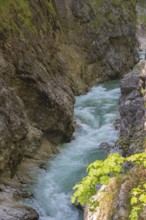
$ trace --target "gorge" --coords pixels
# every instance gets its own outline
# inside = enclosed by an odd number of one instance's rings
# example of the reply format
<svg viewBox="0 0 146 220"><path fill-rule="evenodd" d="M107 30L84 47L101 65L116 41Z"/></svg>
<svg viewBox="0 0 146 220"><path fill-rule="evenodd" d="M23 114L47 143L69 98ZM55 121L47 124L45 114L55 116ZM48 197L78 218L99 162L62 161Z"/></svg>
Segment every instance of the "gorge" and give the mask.
<svg viewBox="0 0 146 220"><path fill-rule="evenodd" d="M85 176L85 170L87 165L97 159L105 159L108 153L108 149L102 148L101 143L106 142L112 146L118 138L118 131L116 131L113 125L113 121L118 117L118 106L117 104L120 93L118 86L119 82L113 81L95 87L85 95L77 97L75 107L75 118L77 121L77 127L74 136L74 138L71 143L65 144L59 147L60 153L48 163L47 172L42 172L38 178L36 178L34 186L27 186L27 190L31 190L35 198L27 200L26 204L30 204L37 210L39 210L40 216L40 220L54 220L58 219L61 220L66 219L75 220L79 220L83 219L82 212L78 212L77 208L71 206L70 197L72 193L72 189L76 182L81 180L81 178Z"/></svg>
<svg viewBox="0 0 146 220"><path fill-rule="evenodd" d="M38 0L23 1L6 1L0 3L0 85L1 83L0 92L0 141L1 145L0 150L0 187L1 195L0 212L1 220L13 220L17 219L22 220L33 220L38 219L38 215L36 211L19 202L21 198L32 196L32 194L22 190L26 184L33 185L33 182L41 172L38 167L46 169L46 162L52 155L57 153L57 146L63 143L71 141L75 126L78 132L81 128L82 124L74 121L74 104L75 104L75 116L77 117L78 102L86 97L94 91L97 92L97 101L98 111L102 111L106 114L108 107L111 112L106 118L101 114L101 119L91 116L89 112L83 112L83 119L86 125L89 115L89 124L96 127L95 121L97 120L97 124L103 120L108 125L115 116L112 116L114 109L109 105L106 109L102 109L103 104L108 96L111 103L117 98L120 90L114 90L107 89L107 94L104 88L108 88L108 84L104 86L98 83L121 78L125 74L131 71L138 60L138 44L136 36L136 1L132 0L123 1L119 0L106 0L102 1L88 0L61 0L46 0L42 1ZM67 144L60 153L49 166L62 166L58 162L58 158L71 148L77 147L72 145L76 139L71 142L71 146ZM134 113L137 114L141 121L143 117L144 107L142 100L140 106L141 114L133 109L133 115L129 113L131 122L132 120L136 124ZM126 127L126 117L123 108L122 117L124 118L122 128ZM105 129L103 138L100 143L108 139ZM94 84L99 85L94 88L86 95L84 95ZM83 95L77 99L76 105L75 103L75 96ZM133 145L129 149L129 151L135 151ZM139 86L137 83L134 87L139 91ZM62 220L62 217L55 217L55 220ZM131 98L135 101L135 92ZM129 146L129 139L127 139L126 146ZM47 181L52 181L52 174ZM90 149L85 153L90 155ZM141 79L139 77L137 81L138 84ZM79 135L75 131L75 137ZM99 96L104 96L104 100ZM127 148L124 153L127 154ZM119 143L118 147L122 148ZM109 96L113 93L113 97ZM123 133L128 132L124 130Z"/></svg>

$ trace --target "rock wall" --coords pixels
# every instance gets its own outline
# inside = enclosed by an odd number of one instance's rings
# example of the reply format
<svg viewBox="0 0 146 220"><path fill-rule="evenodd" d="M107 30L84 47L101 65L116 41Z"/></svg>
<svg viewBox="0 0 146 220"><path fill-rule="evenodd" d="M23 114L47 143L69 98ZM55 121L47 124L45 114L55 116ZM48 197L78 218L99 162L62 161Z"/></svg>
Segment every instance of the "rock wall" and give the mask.
<svg viewBox="0 0 146 220"><path fill-rule="evenodd" d="M132 68L137 59L137 43L135 35L136 31L135 1L131 0L124 1L108 0L101 1L77 0L58 0L51 0L37 1L30 0L29 2L23 1L18 2L7 1L1 3L0 12L0 86L0 119L0 141L1 145L0 168L1 175L4 172L14 174L17 166L24 156L31 156L40 144L42 138L46 138L53 143L58 143L68 141L71 139L74 128L73 115L74 95L82 93L86 91L95 83L119 77Z"/></svg>
<svg viewBox="0 0 146 220"><path fill-rule="evenodd" d="M66 37L66 44L61 45L59 56L66 64L68 74L67 79L71 85L71 87L75 94L79 94L95 83L120 77L131 68L132 68L137 59L137 43L135 37L135 28L136 20L135 1L118 1L114 0L106 1L94 1L82 0L78 1L76 0L62 1L61 7L57 0L56 0L55 5L59 14L62 30Z"/></svg>
<svg viewBox="0 0 146 220"><path fill-rule="evenodd" d="M126 157L135 154L135 153L146 152L146 116L145 111L146 105L146 61L142 61L137 65L135 66L134 70L129 73L125 75L121 81L121 96L119 105L120 115L120 137L116 147L120 148L122 154ZM104 187L104 184L94 197L99 203L99 206L92 213L88 207L86 207L85 212L84 219L87 220L108 220L106 219L115 220L122 220L129 219L129 216L134 205L130 203L131 197L131 191L133 188L137 188L144 184L146 179L146 169L142 166L135 166L131 162L131 164L128 163L123 165L123 171L116 177L111 179L110 183ZM146 210L145 205L142 210L136 214L138 215L137 219L146 220Z"/></svg>
<svg viewBox="0 0 146 220"><path fill-rule="evenodd" d="M128 73L121 81L121 92L122 94L120 99L120 103L119 107L121 120L120 125L120 138L118 142L119 147L123 150L123 155L127 156L135 153L139 153L143 151L144 143L145 132L144 128L145 120L145 102L144 98L146 86L146 65L145 61L141 61L135 68L132 72Z"/></svg>
<svg viewBox="0 0 146 220"><path fill-rule="evenodd" d="M117 147L121 149L121 153L126 157L133 154L142 152L146 153L146 138L145 140L146 132L146 68L146 61L143 60L138 63L131 72L125 75L121 81L120 85L121 89L121 95L119 104L120 116L120 137L118 142ZM99 190L95 196L99 203L99 205L94 212L90 212L90 211L86 206L84 220L105 220L109 219L116 220L118 219L123 220L128 219L131 211L134 205L130 203L131 195L131 190L134 188L141 187L145 183L146 177L146 169L141 166L137 167L132 164L125 164L123 167L125 171L122 174L115 178L112 178L110 182L107 186L102 186L101 190ZM143 25L138 23L138 29L137 33L139 44L140 49L145 49L146 41L144 37L146 33L144 30ZM137 213L138 216L135 218L145 220L146 218L146 210L145 205L142 210ZM101 191L103 188L103 192Z"/></svg>

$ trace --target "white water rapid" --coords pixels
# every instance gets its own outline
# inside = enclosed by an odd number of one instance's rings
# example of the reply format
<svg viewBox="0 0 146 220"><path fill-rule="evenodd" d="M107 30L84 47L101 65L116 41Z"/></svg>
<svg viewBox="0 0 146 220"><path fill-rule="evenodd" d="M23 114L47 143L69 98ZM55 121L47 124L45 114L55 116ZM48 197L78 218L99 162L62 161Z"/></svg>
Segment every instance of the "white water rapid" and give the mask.
<svg viewBox="0 0 146 220"><path fill-rule="evenodd" d="M70 200L70 196L72 193L72 188L85 174L85 170L88 164L97 159L104 159L107 155L106 151L99 148L100 143L106 142L112 145L118 138L118 132L114 128L113 123L116 118L118 118L118 102L120 91L118 81L112 81L95 87L94 87L85 95L80 96L76 98L75 110L74 113L77 123L77 127L74 134L74 138L70 143L59 146L60 153L48 162L48 168L47 172L44 170L37 180L37 184L30 188L34 196L32 200L28 200L25 202L35 208L40 213L40 220L83 220L83 213L71 204Z"/></svg>

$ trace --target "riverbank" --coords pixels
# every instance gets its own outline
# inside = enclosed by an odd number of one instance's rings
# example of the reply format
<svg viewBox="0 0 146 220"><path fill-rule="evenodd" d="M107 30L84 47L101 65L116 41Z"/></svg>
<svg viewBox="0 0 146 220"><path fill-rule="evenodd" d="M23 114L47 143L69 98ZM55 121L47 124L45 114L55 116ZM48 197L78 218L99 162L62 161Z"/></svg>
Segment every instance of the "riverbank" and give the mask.
<svg viewBox="0 0 146 220"><path fill-rule="evenodd" d="M145 94L146 65L146 61L141 61L134 69L133 71L125 75L121 81L120 85L121 89L121 94L119 107L120 113L120 136L118 141L116 145L121 151L122 155L126 157L134 154L139 153L146 152L146 144L145 140L146 132L145 124L146 120L145 113ZM103 187L103 191L99 190L99 191L95 197L100 204L92 214L87 207L85 213L85 220L92 220L96 219L101 220L113 219L114 220L118 219L122 220L129 219L129 216L132 209L132 205L130 202L132 188L140 187L145 183L146 177L146 171L143 167L129 166L128 167L128 163L125 167L123 172L116 177L111 179L110 183ZM137 219L145 220L146 216L146 210L145 205L139 214L139 210Z"/></svg>
<svg viewBox="0 0 146 220"><path fill-rule="evenodd" d="M145 109L146 95L145 91L146 87L146 61L142 61L137 64L132 72L128 74L122 79L121 84L122 95L120 99L120 106L119 104L121 118L120 121L120 138L116 146L121 149L124 156L133 155L134 153L138 153L142 152L146 153L146 144L145 140L146 132L146 120ZM132 209L132 204L130 204L131 192L134 187L146 191L142 188L146 180L146 172L142 167L138 168L134 167L130 169L125 167L126 170L129 169L129 170L118 177L113 179L108 185L104 187L104 194L99 191L95 197L99 202L99 207L92 214L87 207L85 213L85 220L96 220L94 219L103 220L111 219L115 220L119 219L122 220L129 219L129 216ZM137 7L138 18L137 31L137 36L139 43L139 49L145 51L146 47L146 22L145 24L142 22L146 21L145 16L145 10L146 6L144 0L142 9L140 4ZM146 209L144 205L140 211L135 211L135 219L146 219Z"/></svg>
<svg viewBox="0 0 146 220"><path fill-rule="evenodd" d="M62 220L66 219L73 220L83 220L83 213L71 204L70 197L72 193L72 189L76 182L80 181L82 177L86 175L86 166L90 163L97 159L105 159L108 153L108 149L106 150L101 143L107 141L109 145L113 145L118 138L118 131L114 129L113 121L118 118L118 99L120 94L119 85L119 81L112 81L106 83L94 86L86 95L76 97L76 100L74 112L74 116L76 120L76 128L73 139L70 143L59 146L60 152L58 155L48 162L47 171L45 172L41 172L36 179L33 185L27 184L27 190L34 194L34 197L26 200L26 204L30 205L38 211L40 216L40 220L46 219L49 220L55 220L57 219Z"/></svg>
<svg viewBox="0 0 146 220"><path fill-rule="evenodd" d="M22 203L22 200L33 197L33 194L24 189L26 184L34 185L35 177L38 176L44 169L46 172L47 166L47 164L48 160L58 153L58 148L44 139L41 145L36 152L35 155L30 156L23 159L21 163L17 169L17 172L13 178L9 178L7 175L0 178L0 220L38 220L39 218L37 211L30 207Z"/></svg>
<svg viewBox="0 0 146 220"><path fill-rule="evenodd" d="M56 215L60 211L59 207L65 202L64 206L66 206L65 210L68 210L66 214L62 212L57 215L62 216L53 218L64 219L64 215L69 215L70 211L70 197L73 185L85 174L85 169L87 164L98 158L105 158L107 154L105 149L100 148L100 143L104 142L106 138L111 145L117 140L118 132L114 129L113 120L118 117L118 107L117 102L119 95L118 82L109 82L104 85L100 85L94 88L86 95L77 98L77 102L75 106L75 117L77 117L77 130L74 139L72 143L60 148L61 154L54 158L50 165L47 165L48 161L48 157L51 153L57 153L57 150L54 152L54 146L45 140L34 157L25 158L19 167L17 173L13 179L1 179L1 181L6 187L2 188L2 192L1 201L8 199L7 206L9 211L5 212L1 212L3 219L12 218L14 214L14 220L18 215L18 219L38 219L38 216L36 212L30 209L25 210L26 206L20 205L20 201L27 199L32 206L32 201L35 200L33 207L42 215L42 208L49 209L51 204L50 199L55 199L56 204L58 200L58 205L53 205L52 210ZM61 191L61 195L57 193L57 188L59 187L63 187L65 180L65 190L66 196L64 196L64 200L60 203L64 190ZM78 219L78 213L77 209L72 207L73 211L68 219ZM58 174L57 184L60 185L56 188L55 187L56 183L52 182L56 172L55 167L57 166ZM47 177L49 171L51 168L53 162L52 175ZM19 209L18 213L16 208L14 213L12 216L12 210L19 205ZM53 186L53 195L48 194L50 189L51 191ZM31 186L36 187L33 193ZM26 185L30 187L31 189L26 190ZM36 206L37 203L41 205L40 211L38 205ZM66 168L68 174L64 173ZM69 189L69 196L66 190ZM63 166L63 170L59 169ZM62 157L62 160L58 159ZM63 181L61 185L60 181ZM6 191L8 187L9 191ZM52 186L50 186L51 182ZM56 193L57 197L55 197Z"/></svg>

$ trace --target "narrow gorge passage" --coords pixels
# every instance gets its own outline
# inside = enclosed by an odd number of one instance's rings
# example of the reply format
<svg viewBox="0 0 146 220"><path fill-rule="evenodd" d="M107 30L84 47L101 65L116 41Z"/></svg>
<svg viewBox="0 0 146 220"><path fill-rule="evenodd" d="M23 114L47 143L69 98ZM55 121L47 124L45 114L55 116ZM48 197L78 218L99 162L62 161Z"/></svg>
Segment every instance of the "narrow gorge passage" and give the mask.
<svg viewBox="0 0 146 220"><path fill-rule="evenodd" d="M70 143L59 146L60 150L60 153L48 162L48 168L47 172L43 171L36 181L37 183L33 186L28 186L29 190L34 194L34 198L31 200L26 200L26 203L35 208L40 213L40 220L83 220L83 213L71 204L70 200L70 196L72 193L72 188L76 182L80 181L83 176L85 176L85 170L88 164L97 159L103 159L107 156L107 152L99 148L99 147L102 142L106 142L111 145L118 139L118 131L115 130L113 124L114 120L119 117L118 112L118 101L120 94L119 81L111 81L94 87L85 95L80 96L76 98L75 111L74 110L75 118L77 123L76 130L74 134L74 138Z"/></svg>

